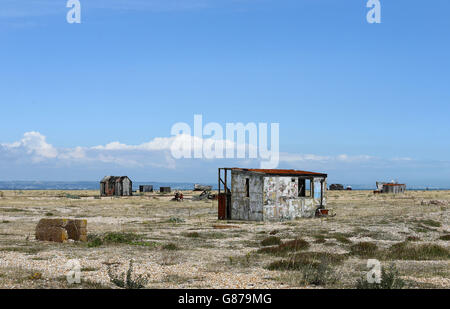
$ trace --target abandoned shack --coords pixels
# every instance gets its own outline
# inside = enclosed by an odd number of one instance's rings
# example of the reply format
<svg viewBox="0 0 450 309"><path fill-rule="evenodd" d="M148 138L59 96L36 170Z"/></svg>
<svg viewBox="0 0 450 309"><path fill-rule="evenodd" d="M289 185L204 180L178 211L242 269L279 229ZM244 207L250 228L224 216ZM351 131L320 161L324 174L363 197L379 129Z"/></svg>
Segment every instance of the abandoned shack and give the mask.
<svg viewBox="0 0 450 309"><path fill-rule="evenodd" d="M140 185L139 188L139 192L142 193L147 193L152 192L154 191L153 186L154 185Z"/></svg>
<svg viewBox="0 0 450 309"><path fill-rule="evenodd" d="M319 209L323 209L326 204L326 184L327 174L293 170L276 170L229 168L219 168L219 219L258 221L273 221L290 220L302 217L314 217ZM228 178L229 171L231 176L231 182Z"/></svg>
<svg viewBox="0 0 450 309"><path fill-rule="evenodd" d="M132 196L132 181L126 176L106 176L101 180L100 185L100 196Z"/></svg>
<svg viewBox="0 0 450 309"><path fill-rule="evenodd" d="M390 193L397 194L406 192L406 184L399 184L395 182L388 183L386 182L376 182L377 190L373 192L376 193Z"/></svg>
<svg viewBox="0 0 450 309"><path fill-rule="evenodd" d="M160 193L171 193L171 187L160 187Z"/></svg>
<svg viewBox="0 0 450 309"><path fill-rule="evenodd" d="M329 186L329 190L332 191L340 190L344 190L344 186L341 184L332 184Z"/></svg>

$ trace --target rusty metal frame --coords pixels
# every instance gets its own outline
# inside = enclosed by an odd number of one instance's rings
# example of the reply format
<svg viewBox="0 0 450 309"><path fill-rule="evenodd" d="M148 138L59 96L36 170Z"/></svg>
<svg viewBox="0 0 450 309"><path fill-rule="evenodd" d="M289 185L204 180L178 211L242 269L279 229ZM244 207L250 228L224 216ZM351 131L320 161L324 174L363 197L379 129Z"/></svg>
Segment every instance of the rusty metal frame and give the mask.
<svg viewBox="0 0 450 309"><path fill-rule="evenodd" d="M223 187L223 191L226 195L225 201L226 215L226 219L231 219L231 202L230 202L232 191L231 193L231 188L228 188L228 171L230 171L230 175L231 177L231 172L234 168L219 168L218 171L218 194L219 196L222 192L221 188ZM222 170L223 172L223 179L222 176Z"/></svg>

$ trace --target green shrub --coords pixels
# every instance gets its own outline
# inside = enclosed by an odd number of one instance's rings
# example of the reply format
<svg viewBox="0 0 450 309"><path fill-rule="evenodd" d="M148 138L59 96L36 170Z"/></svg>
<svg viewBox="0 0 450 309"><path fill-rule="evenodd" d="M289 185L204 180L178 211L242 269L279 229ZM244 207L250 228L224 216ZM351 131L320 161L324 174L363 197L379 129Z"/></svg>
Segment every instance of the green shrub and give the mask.
<svg viewBox="0 0 450 309"><path fill-rule="evenodd" d="M307 266L301 269L302 279L305 284L310 284L318 286L325 286L331 283L337 282L334 271L328 264L324 263L319 264L314 266Z"/></svg>
<svg viewBox="0 0 450 309"><path fill-rule="evenodd" d="M323 263L329 265L337 265L343 262L347 257L346 255L329 253L325 252L301 252L293 255L288 259L284 259L273 262L269 264L266 268L269 270L300 270L307 266L314 267L318 265Z"/></svg>
<svg viewBox="0 0 450 309"><path fill-rule="evenodd" d="M178 244L173 243L169 243L164 245L163 244L162 249L167 250L175 251L176 250L180 250L180 248L176 245Z"/></svg>
<svg viewBox="0 0 450 309"><path fill-rule="evenodd" d="M403 242L392 245L385 254L385 259L402 260L430 260L449 259L450 255L449 250L441 246L434 244L427 244L415 245L407 242Z"/></svg>
<svg viewBox="0 0 450 309"><path fill-rule="evenodd" d="M133 242L141 239L141 236L138 235L133 233L117 232L107 232L109 233L105 233L103 239L105 242L112 243L132 244Z"/></svg>
<svg viewBox="0 0 450 309"><path fill-rule="evenodd" d="M408 236L406 240L407 241L415 242L416 241L420 241L420 238L415 236Z"/></svg>
<svg viewBox="0 0 450 309"><path fill-rule="evenodd" d="M261 245L264 246L269 246L280 245L282 243L280 238L275 236L270 236L261 241Z"/></svg>
<svg viewBox="0 0 450 309"><path fill-rule="evenodd" d="M375 282L370 284L365 276L357 280L356 287L358 289L402 289L405 284L403 280L399 278L399 274L394 264L392 264L387 271L382 266L381 275L381 282L379 283Z"/></svg>
<svg viewBox="0 0 450 309"><path fill-rule="evenodd" d="M290 258L276 261L269 264L266 268L269 270L294 271L298 271L301 277L295 280L303 284L311 284L321 286L327 285L336 281L335 273L331 266L334 265L339 264L347 257L344 255L334 254L323 252L302 252L294 255Z"/></svg>
<svg viewBox="0 0 450 309"><path fill-rule="evenodd" d="M96 237L90 239L90 241L88 236L88 242L87 246L90 248L98 247L102 245L103 244L103 240L99 237Z"/></svg>
<svg viewBox="0 0 450 309"><path fill-rule="evenodd" d="M322 244L326 243L326 238L322 235L316 235L314 236L315 240L314 242L318 244Z"/></svg>
<svg viewBox="0 0 450 309"><path fill-rule="evenodd" d="M446 234L448 235L444 235L439 238L441 240L449 241L450 239L450 234Z"/></svg>
<svg viewBox="0 0 450 309"><path fill-rule="evenodd" d="M433 227L441 227L442 224L439 222L434 220L428 219L423 219L425 220L420 220L419 223L421 223L421 224Z"/></svg>
<svg viewBox="0 0 450 309"><path fill-rule="evenodd" d="M201 235L197 232L189 232L191 233L187 233L183 234L185 237L194 238L199 238L200 236Z"/></svg>
<svg viewBox="0 0 450 309"><path fill-rule="evenodd" d="M302 239L297 239L295 240L289 241L276 246L262 248L258 250L258 253L262 253L271 254L277 256L283 256L291 252L301 251L299 250L307 249L310 245L308 242Z"/></svg>
<svg viewBox="0 0 450 309"><path fill-rule="evenodd" d="M65 197L69 199L81 199L81 197L77 195L68 194L67 193Z"/></svg>
<svg viewBox="0 0 450 309"><path fill-rule="evenodd" d="M126 289L144 289L148 282L148 277L143 275L133 276L133 260L130 260L129 267L126 273L122 273L118 275L113 272L111 267L108 265L108 274L111 283L112 283L118 287Z"/></svg>
<svg viewBox="0 0 450 309"><path fill-rule="evenodd" d="M369 242L361 242L356 244L355 244L350 247L350 253L351 255L355 255L366 258L373 257L377 254L378 250L378 248L376 244Z"/></svg>
<svg viewBox="0 0 450 309"><path fill-rule="evenodd" d="M184 223L185 221L184 219L176 217L171 217L168 221L168 223Z"/></svg>
<svg viewBox="0 0 450 309"><path fill-rule="evenodd" d="M109 232L99 235L88 235L88 247L98 247L104 244L124 244L140 246L157 247L157 243L145 241L140 240L143 238L139 235L134 233L116 232Z"/></svg>
<svg viewBox="0 0 450 309"><path fill-rule="evenodd" d="M338 233L334 233L334 234L329 235L339 242L345 244L350 244L353 242L349 239L347 234Z"/></svg>

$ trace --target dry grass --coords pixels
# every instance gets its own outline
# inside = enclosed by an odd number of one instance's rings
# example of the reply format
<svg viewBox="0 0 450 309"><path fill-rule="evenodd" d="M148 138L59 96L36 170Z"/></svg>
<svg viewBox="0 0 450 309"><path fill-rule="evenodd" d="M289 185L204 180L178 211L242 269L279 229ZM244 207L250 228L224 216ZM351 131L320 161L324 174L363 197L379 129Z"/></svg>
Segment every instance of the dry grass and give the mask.
<svg viewBox="0 0 450 309"><path fill-rule="evenodd" d="M137 274L150 275L147 287L162 288L285 288L302 286L355 287L355 282L366 273L367 258L379 258L386 267L395 261L400 276L405 279L406 287L450 288L449 233L449 211L450 191L408 192L402 195L374 195L368 191L328 192L328 206L336 211L337 217L321 219L302 219L289 222L222 222L217 220L217 201L197 201L171 202L172 195L148 194L140 196L120 198L99 198L97 191L4 191L0 202L0 288L114 288L107 275L108 265L117 265L119 273L125 272L131 259L135 261L134 267ZM61 244L38 242L34 239L34 230L38 220L50 215L54 218L86 218L88 222L89 242ZM70 286L65 279L65 265L69 259L79 259L82 267L82 285ZM40 273L42 277L30 279L33 273ZM194 193L186 191L187 198Z"/></svg>

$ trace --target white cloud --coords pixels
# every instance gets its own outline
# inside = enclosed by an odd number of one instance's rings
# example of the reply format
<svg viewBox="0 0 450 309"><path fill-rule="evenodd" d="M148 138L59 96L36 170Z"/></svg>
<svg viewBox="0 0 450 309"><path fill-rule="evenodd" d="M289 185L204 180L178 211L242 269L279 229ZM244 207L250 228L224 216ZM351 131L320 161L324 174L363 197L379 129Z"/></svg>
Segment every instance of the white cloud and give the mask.
<svg viewBox="0 0 450 309"><path fill-rule="evenodd" d="M247 149L247 155L250 148L255 146L245 145L237 145L233 141L224 140L204 139L187 135L183 135L168 137L158 137L146 142L136 145L130 145L117 141L92 147L77 146L72 148L57 148L47 142L46 136L34 131L25 133L21 140L10 144L0 144L0 160L9 161L38 163L44 161L62 163L66 165L77 164L111 164L127 168L138 167L155 167L169 169L174 169L180 166L188 167L192 165L193 161L185 159L176 160L172 154L171 148L175 141L184 146L190 145L192 155L196 150L201 150L203 145L218 147L225 153L227 149L232 149L236 148ZM280 153L280 164L283 168L316 169L322 170L343 164L360 164L369 162L373 164L386 164L387 162L412 161L411 158L403 157L384 160L370 155L354 155L342 154L334 156L327 155ZM200 160L218 165L228 164L258 167L260 160L247 158L224 160L219 158L205 159Z"/></svg>
<svg viewBox="0 0 450 309"><path fill-rule="evenodd" d="M36 161L40 161L44 159L56 158L58 155L58 150L51 145L46 142L46 137L38 132L33 131L25 133L23 138L20 141L9 144L2 144L3 147L12 151L18 151L22 150L32 157L32 159Z"/></svg>

